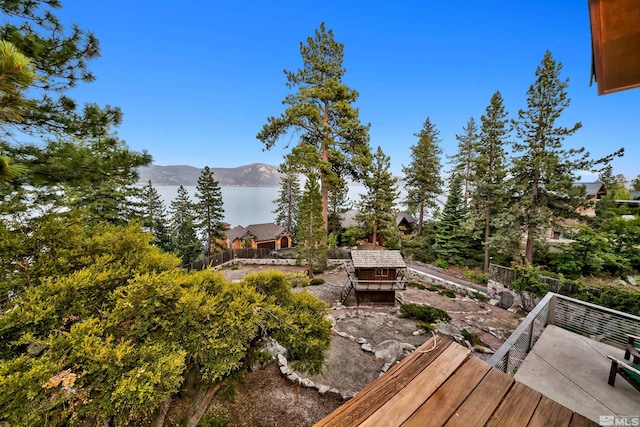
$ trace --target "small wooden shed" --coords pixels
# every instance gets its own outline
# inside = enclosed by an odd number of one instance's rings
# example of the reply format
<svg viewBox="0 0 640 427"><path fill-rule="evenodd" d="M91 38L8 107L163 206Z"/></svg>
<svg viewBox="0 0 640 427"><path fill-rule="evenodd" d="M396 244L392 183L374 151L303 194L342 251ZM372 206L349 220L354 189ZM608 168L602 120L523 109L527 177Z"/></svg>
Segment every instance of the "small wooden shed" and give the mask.
<svg viewBox="0 0 640 427"><path fill-rule="evenodd" d="M395 304L395 291L406 289L406 265L399 250L352 250L351 254L353 270L349 274L351 285L355 291L357 304Z"/></svg>

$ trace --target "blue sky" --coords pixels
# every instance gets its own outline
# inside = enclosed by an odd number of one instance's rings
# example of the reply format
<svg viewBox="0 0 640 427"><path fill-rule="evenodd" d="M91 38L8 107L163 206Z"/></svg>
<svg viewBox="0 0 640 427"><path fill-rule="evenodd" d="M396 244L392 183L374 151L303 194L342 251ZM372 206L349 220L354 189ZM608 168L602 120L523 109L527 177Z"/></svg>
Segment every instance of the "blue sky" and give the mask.
<svg viewBox="0 0 640 427"><path fill-rule="evenodd" d="M414 1L337 1L309 2L287 1L188 1L181 3L163 1L129 0L91 1L65 0L59 14L65 23L78 23L81 27L93 31L100 40L102 56L90 64L98 81L77 87L72 94L80 101L120 106L125 118L117 133L133 150L148 150L156 164L231 167L257 162L279 165L287 151L285 139L267 153L255 137L269 116L278 116L283 110L282 100L290 91L285 84L284 69L295 70L301 67L299 43L312 35L321 22L334 32L336 40L344 44L345 84L359 92L358 106L362 123L370 123L371 148L379 146L391 157L391 169L398 174L410 161L410 149L427 116L440 132L444 154L453 154L457 146L456 136L472 115L478 122L495 90L502 93L508 113L515 118L519 108L525 108L526 90L534 81L534 73L547 49L563 64L562 78L570 78L568 91L572 102L560 121L567 127L580 120L584 127L565 141L567 147L585 147L597 158L625 146L626 156L613 162L614 171L632 178L640 174L638 137L640 129L640 88L598 97L595 83L590 88L591 44L587 1L560 0L528 2Z"/></svg>

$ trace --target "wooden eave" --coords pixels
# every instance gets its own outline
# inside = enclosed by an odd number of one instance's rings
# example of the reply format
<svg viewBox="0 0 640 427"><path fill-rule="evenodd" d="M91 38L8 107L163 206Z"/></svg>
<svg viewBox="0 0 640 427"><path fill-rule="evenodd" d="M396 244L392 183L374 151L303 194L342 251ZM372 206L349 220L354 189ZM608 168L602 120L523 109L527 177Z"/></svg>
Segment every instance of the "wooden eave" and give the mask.
<svg viewBox="0 0 640 427"><path fill-rule="evenodd" d="M597 83L598 95L602 95L633 88L640 87L640 0L589 0L590 21L592 41L592 77Z"/></svg>

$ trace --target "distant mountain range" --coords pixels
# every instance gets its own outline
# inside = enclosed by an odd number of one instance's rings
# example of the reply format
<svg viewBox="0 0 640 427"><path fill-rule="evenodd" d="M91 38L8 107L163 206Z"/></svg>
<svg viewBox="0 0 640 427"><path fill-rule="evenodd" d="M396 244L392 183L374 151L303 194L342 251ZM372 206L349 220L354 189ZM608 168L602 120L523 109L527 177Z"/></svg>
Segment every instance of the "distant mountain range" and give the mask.
<svg viewBox="0 0 640 427"><path fill-rule="evenodd" d="M271 187L274 186L279 186L281 174L276 166L260 163L256 163L233 168L211 168L215 178L221 186ZM202 169L196 167L184 165L174 165L168 166L152 165L147 167L143 167L139 169L139 177L138 184L145 185L150 180L153 186L195 186L201 173Z"/></svg>

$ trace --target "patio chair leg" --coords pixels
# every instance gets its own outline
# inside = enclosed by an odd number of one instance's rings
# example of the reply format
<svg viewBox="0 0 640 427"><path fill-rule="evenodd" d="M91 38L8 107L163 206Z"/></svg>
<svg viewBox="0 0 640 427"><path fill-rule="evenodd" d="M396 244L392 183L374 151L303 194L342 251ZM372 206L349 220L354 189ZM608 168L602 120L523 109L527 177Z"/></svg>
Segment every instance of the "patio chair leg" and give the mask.
<svg viewBox="0 0 640 427"><path fill-rule="evenodd" d="M618 364L616 361L612 360L612 362L609 376L608 381L609 386L614 386L616 376L618 368Z"/></svg>

